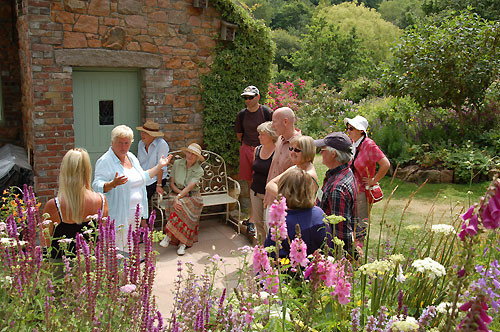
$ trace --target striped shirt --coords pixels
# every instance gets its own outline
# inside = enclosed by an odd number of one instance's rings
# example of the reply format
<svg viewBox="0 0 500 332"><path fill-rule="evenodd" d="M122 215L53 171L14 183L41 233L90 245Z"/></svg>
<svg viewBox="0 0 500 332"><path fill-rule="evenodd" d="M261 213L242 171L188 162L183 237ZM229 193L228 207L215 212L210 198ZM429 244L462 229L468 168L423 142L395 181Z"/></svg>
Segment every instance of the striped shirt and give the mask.
<svg viewBox="0 0 500 332"><path fill-rule="evenodd" d="M323 194L321 198L316 204L324 211L327 216L334 215L344 217L346 220L335 225L335 236L345 242L344 250L351 253L353 242L353 232L355 228L356 219L356 209L357 189L354 175L348 164L344 164L333 169L327 170L322 188Z"/></svg>

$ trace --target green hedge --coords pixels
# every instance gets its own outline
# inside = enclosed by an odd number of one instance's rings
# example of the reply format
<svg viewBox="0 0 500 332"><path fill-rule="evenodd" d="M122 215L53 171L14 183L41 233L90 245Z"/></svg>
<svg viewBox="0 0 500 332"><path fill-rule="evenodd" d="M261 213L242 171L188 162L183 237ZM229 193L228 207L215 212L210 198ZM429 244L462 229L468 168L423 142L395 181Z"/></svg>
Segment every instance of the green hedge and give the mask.
<svg viewBox="0 0 500 332"><path fill-rule="evenodd" d="M244 104L240 96L243 89L250 84L258 87L261 93L261 102L263 102L267 92L267 88L271 78L271 68L275 48L271 38L270 29L264 25L262 21L256 21L249 13L234 0L216 0L215 7L225 21L238 25L234 42L218 41L215 57L210 73L202 77L202 99L205 105L204 114L204 142L207 149L221 154L230 168L236 168L238 164L238 152L239 146L233 128L237 112L243 108Z"/></svg>

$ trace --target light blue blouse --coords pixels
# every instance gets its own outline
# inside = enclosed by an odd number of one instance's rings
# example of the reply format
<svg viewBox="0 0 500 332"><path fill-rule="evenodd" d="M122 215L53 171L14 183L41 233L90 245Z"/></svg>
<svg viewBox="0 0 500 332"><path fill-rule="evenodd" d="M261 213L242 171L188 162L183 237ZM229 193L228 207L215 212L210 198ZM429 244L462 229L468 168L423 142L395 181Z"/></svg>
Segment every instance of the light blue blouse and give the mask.
<svg viewBox="0 0 500 332"><path fill-rule="evenodd" d="M115 227L119 225L128 225L128 215L131 195L129 183L128 182L104 193L108 201L109 213L109 217L115 220ZM124 174L124 168L110 146L107 152L102 155L97 161L95 167L95 177L92 186L94 191L103 193L104 184L113 180L117 171L120 176ZM130 151L127 155L133 166L143 178L144 184L143 188L142 213L142 218L148 218L148 206L145 182L151 179L148 173L142 169L138 160Z"/></svg>
<svg viewBox="0 0 500 332"><path fill-rule="evenodd" d="M156 137L152 142L149 147L148 151L146 151L144 142L141 140L138 144L138 153L137 157L141 165L144 170L148 170L157 165L162 155L166 158L169 152L169 146L165 140L160 137ZM155 176L145 183L147 186L157 182L157 177ZM167 167L163 167L163 179L167 178Z"/></svg>

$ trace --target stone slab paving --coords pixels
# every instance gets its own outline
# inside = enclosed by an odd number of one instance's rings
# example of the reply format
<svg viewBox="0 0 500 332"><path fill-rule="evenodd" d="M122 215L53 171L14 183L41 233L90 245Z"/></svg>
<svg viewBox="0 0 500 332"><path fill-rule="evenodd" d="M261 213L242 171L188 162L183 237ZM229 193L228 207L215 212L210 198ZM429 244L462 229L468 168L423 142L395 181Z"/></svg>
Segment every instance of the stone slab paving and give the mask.
<svg viewBox="0 0 500 332"><path fill-rule="evenodd" d="M205 265L209 263L209 258L216 254L226 260L225 268L225 272L228 277L227 279L218 278L217 283L217 287L227 287L230 289L235 283L235 272L238 266L238 258L232 255L231 251L246 245L251 245L250 241L244 234L244 226L242 229L242 234L238 234L231 225L225 224L221 219L213 219L209 220L201 220L199 230L199 241L190 248L186 249L185 256L178 256L176 252L177 246L171 245L166 248L157 246L156 250L160 253L157 258L156 275L153 287L153 293L156 297L156 301L161 314L166 318L170 317L170 313L173 307L173 295L174 285L177 274L177 260L184 262L193 262L195 273L200 274L204 271Z"/></svg>

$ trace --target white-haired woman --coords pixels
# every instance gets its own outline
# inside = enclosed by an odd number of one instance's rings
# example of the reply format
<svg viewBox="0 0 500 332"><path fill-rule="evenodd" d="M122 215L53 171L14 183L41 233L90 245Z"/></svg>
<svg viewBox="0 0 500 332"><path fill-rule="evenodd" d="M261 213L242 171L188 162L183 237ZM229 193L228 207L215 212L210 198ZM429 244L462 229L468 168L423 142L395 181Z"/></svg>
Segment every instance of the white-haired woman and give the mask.
<svg viewBox="0 0 500 332"><path fill-rule="evenodd" d="M171 194L167 199L167 204L170 208L169 218L165 227L166 237L160 242L160 246L167 247L171 241L178 243L177 255L184 255L186 248L192 246L194 242L198 242L198 233L199 219L203 206L203 202L199 188L199 182L204 173L200 163L205 160L201 153L201 148L197 143L192 143L187 147L181 149L185 152L185 158L176 160L172 167L170 179Z"/></svg>
<svg viewBox="0 0 500 332"><path fill-rule="evenodd" d="M130 127L123 125L119 125L112 130L111 135L111 147L97 160L95 168L95 178L92 186L95 191L104 193L107 198L109 206L109 214L110 218L115 220L116 236L116 245L121 250L127 250L127 236L129 227L135 220L137 206L139 205L139 216L146 220L148 217L148 207L146 189L146 181L157 175L161 169L167 165L171 158L171 156L166 157L162 156L157 165L146 171L143 170L138 160L129 150L133 140L133 132Z"/></svg>
<svg viewBox="0 0 500 332"><path fill-rule="evenodd" d="M43 212L49 214L51 222L45 226L41 234L41 242L43 246L51 247L51 257L55 259L62 257L63 253L60 249L58 240L63 238L72 239L76 239L76 234L81 233L85 227L89 226L90 219L87 217L97 214L100 209L103 217L108 217L108 205L104 195L96 193L91 190L91 174L92 172L89 155L84 149L76 148L67 152L63 158L60 168L58 188L57 196L46 203ZM70 252L74 250L74 241L68 247Z"/></svg>

